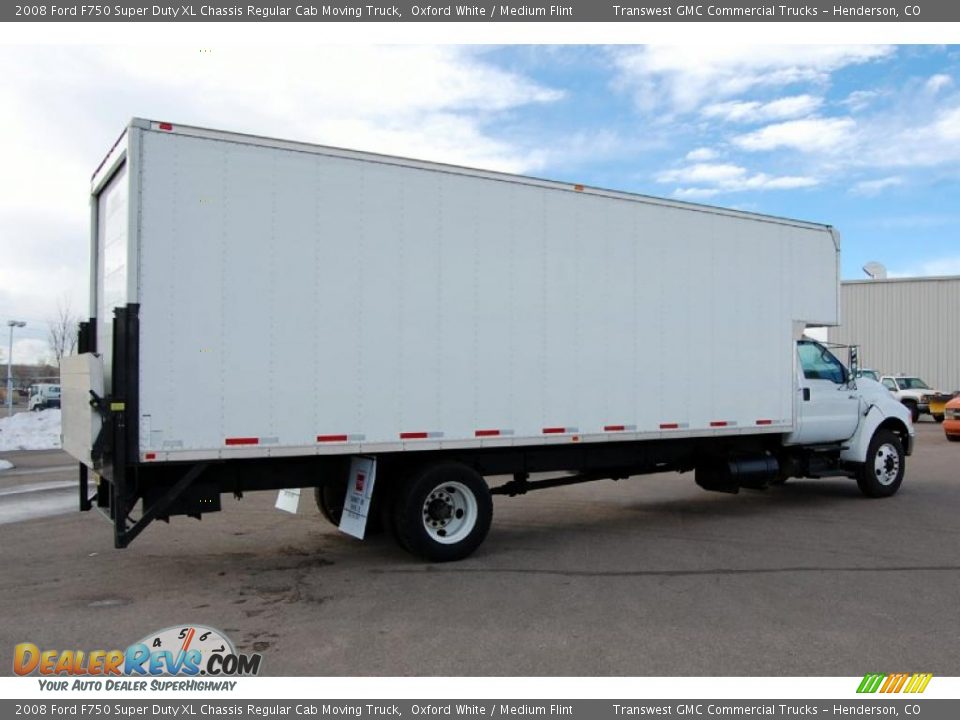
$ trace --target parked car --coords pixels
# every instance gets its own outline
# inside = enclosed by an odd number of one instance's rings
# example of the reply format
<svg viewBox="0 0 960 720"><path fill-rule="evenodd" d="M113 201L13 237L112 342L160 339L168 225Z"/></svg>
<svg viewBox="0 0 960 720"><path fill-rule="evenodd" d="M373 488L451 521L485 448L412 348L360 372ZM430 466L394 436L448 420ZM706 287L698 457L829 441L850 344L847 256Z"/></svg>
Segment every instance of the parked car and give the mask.
<svg viewBox="0 0 960 720"><path fill-rule="evenodd" d="M28 403L28 410L34 411L38 411L51 408L60 408L61 385L55 384L50 384L44 383L32 385L30 389L30 397Z"/></svg>
<svg viewBox="0 0 960 720"><path fill-rule="evenodd" d="M960 394L945 404L945 415L943 423L943 429L948 440L956 442L960 441Z"/></svg>
<svg viewBox="0 0 960 720"><path fill-rule="evenodd" d="M934 390L921 379L914 376L882 376L881 382L897 399L910 409L913 422L917 422L921 414L930 414L936 422L942 422L944 418L944 405L951 399L952 394Z"/></svg>
<svg viewBox="0 0 960 720"><path fill-rule="evenodd" d="M856 372L856 378L867 378L875 381L880 382L880 375L879 371L874 370L870 369L861 369Z"/></svg>

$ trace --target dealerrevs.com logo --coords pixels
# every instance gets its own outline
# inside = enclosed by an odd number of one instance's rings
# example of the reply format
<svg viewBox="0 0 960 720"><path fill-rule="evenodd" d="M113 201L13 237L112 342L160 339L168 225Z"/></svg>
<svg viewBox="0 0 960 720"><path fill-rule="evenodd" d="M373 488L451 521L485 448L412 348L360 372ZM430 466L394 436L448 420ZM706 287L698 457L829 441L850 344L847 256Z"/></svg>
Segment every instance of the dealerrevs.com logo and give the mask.
<svg viewBox="0 0 960 720"><path fill-rule="evenodd" d="M251 676L260 673L262 654L238 653L230 639L216 629L200 625L185 625L170 627L149 635L122 650L42 649L32 642L19 643L14 650L13 671L20 676L35 674L42 676L88 676L98 678L117 676L137 677L182 676L194 677L199 676ZM113 687L108 689L146 689L138 687Z"/></svg>

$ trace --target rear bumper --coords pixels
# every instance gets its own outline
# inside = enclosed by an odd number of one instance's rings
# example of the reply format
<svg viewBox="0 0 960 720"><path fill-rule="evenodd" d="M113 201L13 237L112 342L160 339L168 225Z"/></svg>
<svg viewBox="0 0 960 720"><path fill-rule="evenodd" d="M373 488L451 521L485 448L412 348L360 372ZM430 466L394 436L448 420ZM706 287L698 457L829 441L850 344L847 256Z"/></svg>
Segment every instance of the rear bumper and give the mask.
<svg viewBox="0 0 960 720"><path fill-rule="evenodd" d="M931 414L932 415L945 415L945 406L954 396L943 393L939 393L929 397L928 402L920 405L922 410Z"/></svg>

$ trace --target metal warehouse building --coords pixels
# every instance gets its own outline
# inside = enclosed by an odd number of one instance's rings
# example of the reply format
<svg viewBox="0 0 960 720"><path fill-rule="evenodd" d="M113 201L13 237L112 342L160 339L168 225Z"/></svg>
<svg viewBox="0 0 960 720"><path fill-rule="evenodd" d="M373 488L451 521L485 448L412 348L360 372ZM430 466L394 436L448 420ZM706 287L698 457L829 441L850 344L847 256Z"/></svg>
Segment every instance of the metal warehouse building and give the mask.
<svg viewBox="0 0 960 720"><path fill-rule="evenodd" d="M828 329L829 342L860 345L860 365L887 374L901 373L920 377L936 389L947 391L960 390L960 276L947 277L899 278L846 281L841 284L841 327Z"/></svg>

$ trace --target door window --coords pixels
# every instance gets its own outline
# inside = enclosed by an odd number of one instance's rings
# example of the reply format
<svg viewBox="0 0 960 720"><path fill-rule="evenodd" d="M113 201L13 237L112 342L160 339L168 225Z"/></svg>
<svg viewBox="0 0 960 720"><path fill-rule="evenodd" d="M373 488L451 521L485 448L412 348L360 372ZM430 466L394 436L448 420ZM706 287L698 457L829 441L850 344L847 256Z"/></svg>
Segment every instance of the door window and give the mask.
<svg viewBox="0 0 960 720"><path fill-rule="evenodd" d="M828 380L837 384L843 384L846 380L846 374L843 365L824 347L816 343L800 343L798 349L801 366L803 370L805 378Z"/></svg>

